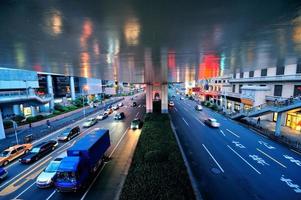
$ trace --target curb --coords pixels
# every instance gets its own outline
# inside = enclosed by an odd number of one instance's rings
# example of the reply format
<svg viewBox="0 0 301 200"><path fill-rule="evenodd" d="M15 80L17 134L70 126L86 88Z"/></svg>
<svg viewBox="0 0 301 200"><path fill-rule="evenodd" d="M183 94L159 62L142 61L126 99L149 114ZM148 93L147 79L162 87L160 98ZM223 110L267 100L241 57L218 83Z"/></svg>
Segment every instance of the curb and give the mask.
<svg viewBox="0 0 301 200"><path fill-rule="evenodd" d="M170 115L169 115L171 127L175 137L181 153L182 157L184 161L185 166L186 166L189 178L191 182L194 193L197 200L203 200L202 196L198 189L195 178L194 177L192 173L192 171L187 159L187 158L184 152L181 144L177 135L175 127L171 119Z"/></svg>

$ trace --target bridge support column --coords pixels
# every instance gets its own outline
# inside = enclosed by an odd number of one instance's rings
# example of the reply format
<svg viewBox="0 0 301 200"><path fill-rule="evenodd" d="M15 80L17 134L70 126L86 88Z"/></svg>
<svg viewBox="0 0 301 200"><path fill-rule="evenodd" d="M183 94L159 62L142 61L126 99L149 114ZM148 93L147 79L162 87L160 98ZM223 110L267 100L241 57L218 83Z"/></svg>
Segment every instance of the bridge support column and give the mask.
<svg viewBox="0 0 301 200"><path fill-rule="evenodd" d="M75 100L75 90L74 81L74 77L70 77L70 85L71 99L74 100Z"/></svg>
<svg viewBox="0 0 301 200"><path fill-rule="evenodd" d="M149 84L147 84L146 87L146 112L148 113L152 113L153 111L153 99L152 94L153 96L152 92L153 94L153 86Z"/></svg>
<svg viewBox="0 0 301 200"><path fill-rule="evenodd" d="M168 113L168 85L166 84L162 84L161 87L161 113Z"/></svg>
<svg viewBox="0 0 301 200"><path fill-rule="evenodd" d="M6 137L4 128L3 124L2 113L0 108L0 139L5 139Z"/></svg>
<svg viewBox="0 0 301 200"><path fill-rule="evenodd" d="M51 101L49 103L49 107L51 111L54 109L54 95L53 88L52 77L51 75L47 75L47 87L48 93L51 97Z"/></svg>
<svg viewBox="0 0 301 200"><path fill-rule="evenodd" d="M283 111L282 113L278 113L277 116L276 124L275 129L275 136L280 136L281 134L281 125L282 119L284 115Z"/></svg>

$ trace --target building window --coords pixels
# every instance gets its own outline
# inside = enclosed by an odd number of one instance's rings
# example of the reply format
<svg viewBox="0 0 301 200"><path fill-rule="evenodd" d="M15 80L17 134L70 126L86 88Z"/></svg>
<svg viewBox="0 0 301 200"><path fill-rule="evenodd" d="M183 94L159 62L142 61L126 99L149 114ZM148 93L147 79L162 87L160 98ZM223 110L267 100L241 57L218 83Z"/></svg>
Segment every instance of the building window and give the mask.
<svg viewBox="0 0 301 200"><path fill-rule="evenodd" d="M232 88L232 92L235 93L235 85L233 85Z"/></svg>
<svg viewBox="0 0 301 200"><path fill-rule="evenodd" d="M240 73L240 78L243 78L243 72Z"/></svg>
<svg viewBox="0 0 301 200"><path fill-rule="evenodd" d="M250 71L249 73L249 77L254 77L254 71Z"/></svg>
<svg viewBox="0 0 301 200"><path fill-rule="evenodd" d="M301 85L295 85L294 88L294 97L299 96L301 96Z"/></svg>
<svg viewBox="0 0 301 200"><path fill-rule="evenodd" d="M267 69L261 69L261 76L267 76Z"/></svg>
<svg viewBox="0 0 301 200"><path fill-rule="evenodd" d="M244 85L240 84L239 87L239 91L240 95L242 92L241 87Z"/></svg>
<svg viewBox="0 0 301 200"><path fill-rule="evenodd" d="M282 96L282 87L284 86L280 85L275 85L274 90L274 96Z"/></svg>
<svg viewBox="0 0 301 200"><path fill-rule="evenodd" d="M300 61L297 65L296 72L298 74L300 74L301 72L301 63Z"/></svg>
<svg viewBox="0 0 301 200"><path fill-rule="evenodd" d="M276 68L276 75L284 75L285 66L284 68L284 66L280 66Z"/></svg>
<svg viewBox="0 0 301 200"><path fill-rule="evenodd" d="M267 85L262 84L259 86L264 87Z"/></svg>

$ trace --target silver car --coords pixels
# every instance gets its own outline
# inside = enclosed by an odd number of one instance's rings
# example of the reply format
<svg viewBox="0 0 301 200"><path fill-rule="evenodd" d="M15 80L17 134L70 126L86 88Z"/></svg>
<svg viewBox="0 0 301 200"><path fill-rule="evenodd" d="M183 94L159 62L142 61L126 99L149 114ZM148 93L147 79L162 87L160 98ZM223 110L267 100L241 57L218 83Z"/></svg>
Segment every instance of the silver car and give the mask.
<svg viewBox="0 0 301 200"><path fill-rule="evenodd" d="M63 157L59 157L49 163L49 164L39 176L37 177L36 182L37 187L42 188L47 188L52 186L53 184L53 179L56 174L62 159L63 159Z"/></svg>

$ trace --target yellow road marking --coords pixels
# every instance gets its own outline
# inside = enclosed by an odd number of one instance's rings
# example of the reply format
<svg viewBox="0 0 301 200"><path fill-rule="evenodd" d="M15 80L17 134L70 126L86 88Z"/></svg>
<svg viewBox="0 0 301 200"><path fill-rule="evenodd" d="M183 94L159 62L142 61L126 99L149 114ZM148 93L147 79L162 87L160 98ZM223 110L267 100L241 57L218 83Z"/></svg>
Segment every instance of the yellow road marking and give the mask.
<svg viewBox="0 0 301 200"><path fill-rule="evenodd" d="M7 195L13 192L14 192L24 185L24 184L33 179L43 170L43 168L32 174L31 173L40 167L51 159L53 157L49 157L49 158L45 160L31 170L25 174L9 185L1 191L0 190L0 195L3 196ZM23 179L24 180L24 179L26 180L22 182L18 184L17 183Z"/></svg>

